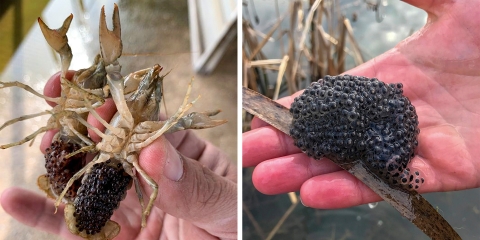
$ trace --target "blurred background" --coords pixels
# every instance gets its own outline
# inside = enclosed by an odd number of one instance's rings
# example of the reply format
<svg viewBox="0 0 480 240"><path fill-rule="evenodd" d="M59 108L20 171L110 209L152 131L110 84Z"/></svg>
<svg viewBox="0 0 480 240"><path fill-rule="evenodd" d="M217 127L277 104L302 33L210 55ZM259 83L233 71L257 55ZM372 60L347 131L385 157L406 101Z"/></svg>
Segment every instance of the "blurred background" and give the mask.
<svg viewBox="0 0 480 240"><path fill-rule="evenodd" d="M107 0L98 1L88 0L53 0L49 1L17 0L7 0L0 2L0 81L21 81L41 93L48 78L60 70L58 55L47 44L36 22L37 17L41 17L50 28L59 28L68 14L73 13L74 17L67 35L73 52L73 59L70 69L88 68L99 51L98 34L98 26L101 6L105 5L107 24L111 29L111 17L114 1L119 5L122 31L123 54L119 60L123 75L158 64L164 68L164 72L171 70L164 83L166 104L169 115L174 113L183 100L190 78L195 77L191 96L202 96L193 107L192 111L223 109L217 118L227 119L229 123L215 128L196 131L199 135L225 151L233 162L237 162L237 49L236 21L237 17L236 0L209 1L209 6L213 9L210 15L212 22L204 19L206 14L200 7L197 0L158 0L121 1ZM2 157L0 171L0 192L13 186L29 189L42 194L35 184L38 176L45 173L44 160L39 148L40 135L30 148L27 144L0 151ZM45 101L21 89L0 89L0 124L19 116L35 113L49 109ZM0 208L0 239L56 239L56 237L20 224ZM2 130L0 136L0 145L20 140L46 124L48 116L17 123Z"/></svg>
<svg viewBox="0 0 480 240"><path fill-rule="evenodd" d="M400 1L390 0L323 0L316 6L319 1L309 0L244 0L242 8L242 46L243 85L274 99L289 95L304 88L325 75L337 75L373 58L390 49L424 25L427 17L425 12ZM243 239L375 239L430 239L403 217L395 209L385 202L376 203L338 210L321 210L304 207L300 201L298 193L269 196L262 194L255 189L251 179L253 168L244 168L243 173ZM480 221L479 188L465 191L424 194L425 198L437 209L464 239L480 239ZM252 116L243 111L243 131L248 131ZM307 22L308 13L313 7L317 7L310 23ZM305 29L309 33L304 35Z"/></svg>

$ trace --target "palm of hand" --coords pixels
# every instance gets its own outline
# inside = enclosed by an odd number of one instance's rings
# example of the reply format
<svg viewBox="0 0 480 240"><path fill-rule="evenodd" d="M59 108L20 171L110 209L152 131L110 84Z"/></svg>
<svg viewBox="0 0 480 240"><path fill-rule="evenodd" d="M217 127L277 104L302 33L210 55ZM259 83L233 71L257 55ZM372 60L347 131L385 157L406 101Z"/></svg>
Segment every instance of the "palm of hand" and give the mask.
<svg viewBox="0 0 480 240"><path fill-rule="evenodd" d="M475 157L480 155L479 135L480 131L480 124L478 116L480 112L480 83L476 77L480 76L480 64L477 60L480 52L478 45L479 31L470 31L469 24L473 23L472 18L466 16L478 16L479 12L477 8L464 3L457 3L452 6L448 13L442 13L438 16L430 16L426 26L414 35L401 43L394 49L377 60L370 63L370 67L365 74L374 73L376 77L388 82L403 81L405 94L409 97L416 109L419 117L420 129L418 154L412 161L413 166L419 168L423 173L427 182L421 192L458 190L468 188L479 187L475 172L479 170L479 164ZM363 71L359 69L352 72Z"/></svg>
<svg viewBox="0 0 480 240"><path fill-rule="evenodd" d="M386 53L348 72L348 74L375 77L385 82L402 82L404 86L404 93L416 108L420 124L419 146L415 157L410 165L421 172L426 181L419 191L423 192L459 190L479 186L475 173L480 169L478 161L475 157L480 155L480 120L478 116L480 112L480 82L474 78L480 76L479 47L480 31L472 25L476 22L471 16L480 16L479 8L464 2L458 2L448 6L431 6L429 18L425 27ZM253 175L254 184L261 192L273 194L290 191L300 191L303 203L308 206L322 208L330 208L347 207L380 200L375 194L358 180L327 161L313 161L305 155L299 156L299 150L288 146L293 141L288 137L279 135L275 131L270 137L281 138L276 142L284 146L279 150L272 150L261 157L244 161L245 166L258 165ZM253 137L244 141L244 158L253 157L254 144L261 149L262 141ZM290 105L300 92L279 101L286 106ZM259 122L252 122L253 129ZM275 161L262 161L275 158ZM292 173L294 167L298 173ZM282 179L274 180L281 175Z"/></svg>

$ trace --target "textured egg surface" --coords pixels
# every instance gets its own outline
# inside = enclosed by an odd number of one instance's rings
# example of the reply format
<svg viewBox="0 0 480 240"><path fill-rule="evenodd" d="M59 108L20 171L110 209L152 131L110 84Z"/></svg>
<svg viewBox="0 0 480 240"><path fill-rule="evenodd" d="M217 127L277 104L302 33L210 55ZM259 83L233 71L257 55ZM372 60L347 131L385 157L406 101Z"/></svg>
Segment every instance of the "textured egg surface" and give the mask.
<svg viewBox="0 0 480 240"><path fill-rule="evenodd" d="M120 161L115 159L111 159L104 162L95 164L87 175L83 177L82 184L77 193L74 203L75 210L74 215L77 224L76 226L79 232L85 231L88 234L94 234L100 232L102 228L107 222L113 214L114 210L118 208L120 203L126 197L126 192L131 185L132 179L124 170Z"/></svg>
<svg viewBox="0 0 480 240"><path fill-rule="evenodd" d="M366 166L381 177L393 184L398 184L408 189L416 189L424 182L418 171L411 171L406 167L415 154L415 150L418 145L417 137L419 133L418 118L414 107L407 97L403 96L403 87L402 83L390 84L384 83L375 78L369 78L357 76L344 75L342 76L327 76L314 83L295 99L290 108L293 118L289 134L294 138L294 144L307 154L316 159L326 157L335 161L344 163L362 160Z"/></svg>
<svg viewBox="0 0 480 240"><path fill-rule="evenodd" d="M69 154L80 149L80 145L73 143L59 140L55 140L46 150L45 157L45 167L47 171L47 174L51 189L56 195L60 195L70 178L85 165L85 153L80 153L68 158L64 158ZM73 200L79 187L80 187L81 181L77 180L69 189L65 195L65 198L69 200Z"/></svg>

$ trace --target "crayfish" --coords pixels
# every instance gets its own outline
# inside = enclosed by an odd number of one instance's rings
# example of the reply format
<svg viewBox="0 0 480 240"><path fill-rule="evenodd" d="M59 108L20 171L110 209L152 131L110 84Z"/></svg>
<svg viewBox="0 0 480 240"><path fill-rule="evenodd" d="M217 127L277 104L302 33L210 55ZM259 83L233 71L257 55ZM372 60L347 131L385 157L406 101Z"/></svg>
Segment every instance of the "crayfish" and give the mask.
<svg viewBox="0 0 480 240"><path fill-rule="evenodd" d="M163 81L167 74L159 75L163 68L158 64L123 76L118 59L122 53L121 27L118 7L115 5L113 15L113 30L107 29L104 8L101 10L99 31L100 51L91 67L77 71L70 82L66 77L72 55L66 34L74 15L67 17L60 29L52 30L39 18L39 25L49 45L61 56L61 96L57 98L50 98L35 91L27 85L17 82L0 82L0 88L18 87L57 104L53 109L36 114L28 115L13 119L0 126L0 130L14 123L42 115L50 115L47 124L20 141L0 146L0 148L7 148L31 141L39 134L54 129L59 129L45 155L47 174L40 176L37 181L40 188L51 198L56 199L55 206L59 206L61 202L66 203L65 212L65 220L70 231L74 234L89 239L113 239L120 231L120 226L109 219L133 184L143 210L142 217L142 227L146 226L147 219L158 193L158 185L139 165L139 152L145 147L164 134L189 129L198 129L209 128L224 124L226 120L215 120L210 118L221 111L186 113L199 98L189 101L193 78L188 87L182 104L175 113L164 121L160 121L160 105L163 95ZM112 98L118 111L110 121L103 120L95 110L104 103L106 98ZM139 183L138 176L142 177L153 190L145 207L142 189ZM104 133L86 121L89 114L95 118L107 129ZM88 128L102 138L97 144L89 137ZM96 156L89 163L86 159L86 153L92 153Z"/></svg>

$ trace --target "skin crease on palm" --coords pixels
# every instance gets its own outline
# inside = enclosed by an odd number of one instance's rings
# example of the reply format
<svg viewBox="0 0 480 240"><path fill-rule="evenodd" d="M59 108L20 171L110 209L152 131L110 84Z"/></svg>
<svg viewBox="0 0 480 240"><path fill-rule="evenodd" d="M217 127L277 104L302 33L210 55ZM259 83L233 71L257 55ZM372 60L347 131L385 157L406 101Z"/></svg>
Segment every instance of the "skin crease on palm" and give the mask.
<svg viewBox="0 0 480 240"><path fill-rule="evenodd" d="M403 82L404 93L416 108L419 120L420 133L417 154L412 160L411 167L419 170L426 181L419 189L420 193L443 191L452 191L479 187L480 150L480 29L477 25L480 20L480 1L440 1L410 0L405 2L425 10L428 14L427 24L421 29L389 51L364 64L345 73L376 78L389 83ZM243 167L256 166L252 177L255 187L261 192L267 194L277 194L300 190L300 195L303 205L315 208L329 209L349 207L381 200L377 195L360 181L327 159L315 160L302 153L294 146L291 138L258 119L253 119L251 131L243 134ZM278 101L288 108L300 91Z"/></svg>
<svg viewBox="0 0 480 240"><path fill-rule="evenodd" d="M237 178L236 168L226 156L221 151L211 144L197 137L190 129L161 137L142 150L140 154L140 166L159 184L159 194L156 200L145 229L141 230L141 217L142 211L134 187L129 190L126 198L115 212L111 219L120 224L121 230L116 239L235 239L237 235ZM64 220L63 205L55 215L54 201L36 193L15 187L4 191L0 199L3 209L19 221L25 224L60 236L65 239L82 239L69 232ZM165 177L164 170L173 159L178 157L182 153L183 174L178 181L173 181ZM44 94L51 97L60 96L59 72L51 78L44 89ZM95 110L107 121L116 113L114 102L109 99L105 104ZM50 130L44 136L40 147L43 154L51 142L55 132ZM151 188L143 179L139 177L144 193L144 198L148 198L151 192ZM93 116L89 116L88 122L101 130L105 129ZM92 139L97 142L102 139L89 130ZM70 71L66 78L71 78L74 72Z"/></svg>

